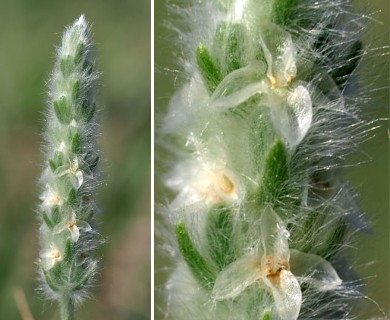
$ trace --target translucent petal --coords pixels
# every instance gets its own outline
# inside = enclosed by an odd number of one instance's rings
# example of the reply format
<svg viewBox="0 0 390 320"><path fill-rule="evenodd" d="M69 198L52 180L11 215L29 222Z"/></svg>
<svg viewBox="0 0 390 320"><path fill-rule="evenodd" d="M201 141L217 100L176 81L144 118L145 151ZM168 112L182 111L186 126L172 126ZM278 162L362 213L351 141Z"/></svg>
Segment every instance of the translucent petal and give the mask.
<svg viewBox="0 0 390 320"><path fill-rule="evenodd" d="M265 255L275 255L281 260L288 262L290 256L288 243L288 239L290 235L286 228L284 223L273 209L269 206L267 206L262 213L261 220L261 234L263 247Z"/></svg>
<svg viewBox="0 0 390 320"><path fill-rule="evenodd" d="M259 62L258 63L254 63L245 67L234 71L225 77L215 90L211 97L210 106L216 108L232 108L237 106L256 94L268 92L269 86L269 82L264 75L265 68L264 65Z"/></svg>
<svg viewBox="0 0 390 320"><path fill-rule="evenodd" d="M75 175L77 179L77 187L76 189L80 188L83 182L83 174L81 170L78 170Z"/></svg>
<svg viewBox="0 0 390 320"><path fill-rule="evenodd" d="M55 247L51 247L51 249L49 250L44 251L41 255L41 262L45 270L50 270L54 265L56 261L61 260L61 256L59 251Z"/></svg>
<svg viewBox="0 0 390 320"><path fill-rule="evenodd" d="M45 270L49 270L53 267L55 263L55 259L52 257L43 257L42 255L41 260L41 264L42 262L43 267Z"/></svg>
<svg viewBox="0 0 390 320"><path fill-rule="evenodd" d="M67 229L67 224L65 223L60 223L56 225L53 229L53 234L58 234Z"/></svg>
<svg viewBox="0 0 390 320"><path fill-rule="evenodd" d="M92 230L91 226L86 222L81 220L78 220L77 222L78 228L84 230L86 232L88 232Z"/></svg>
<svg viewBox="0 0 390 320"><path fill-rule="evenodd" d="M286 86L296 75L297 70L296 63L296 49L289 32L274 24L270 23L264 25L259 40L261 46L268 65L267 76L269 77L274 77L278 86Z"/></svg>
<svg viewBox="0 0 390 320"><path fill-rule="evenodd" d="M69 226L69 230L71 234L71 239L73 242L77 242L79 238L80 232L78 226L75 224L70 227Z"/></svg>
<svg viewBox="0 0 390 320"><path fill-rule="evenodd" d="M336 289L342 282L338 275L336 271L330 263L321 257L317 255L304 253L294 249L291 249L291 255L290 264L291 270L301 281L308 282L315 286L319 290L323 291L332 290Z"/></svg>
<svg viewBox="0 0 390 320"><path fill-rule="evenodd" d="M280 95L282 90L276 93L270 95L269 100L271 108L271 117L276 128L290 145L295 146L302 140L311 126L313 114L311 97L306 87L299 85L291 93L286 91L285 98L287 99L283 99L283 92L281 97Z"/></svg>
<svg viewBox="0 0 390 320"><path fill-rule="evenodd" d="M263 276L263 274L260 269L261 265L261 261L259 257L251 255L249 256L245 256L232 263L219 273L217 278L213 289L212 294L213 299L218 300L222 300L236 297L249 286L259 279Z"/></svg>
<svg viewBox="0 0 390 320"><path fill-rule="evenodd" d="M270 288L274 299L276 309L278 316L281 320L294 320L298 318L302 302L302 295L299 283L295 277L290 271L286 270L281 270L280 275L278 281L271 281L266 277L263 278L264 283Z"/></svg>

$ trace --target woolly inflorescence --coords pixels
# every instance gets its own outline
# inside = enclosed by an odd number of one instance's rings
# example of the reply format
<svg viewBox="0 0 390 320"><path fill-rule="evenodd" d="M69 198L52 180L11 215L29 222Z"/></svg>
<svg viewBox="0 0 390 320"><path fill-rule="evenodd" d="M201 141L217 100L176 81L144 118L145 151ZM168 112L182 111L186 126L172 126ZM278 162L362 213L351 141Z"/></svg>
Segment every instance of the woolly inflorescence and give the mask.
<svg viewBox="0 0 390 320"><path fill-rule="evenodd" d="M175 29L179 34L185 83L172 98L161 131L165 147L174 150L175 161L170 172L164 178L164 184L177 195L162 211L169 227L160 233L169 243L169 251L175 259L176 266L165 288L167 305L166 316L170 319L283 319L354 319L352 300L359 297L358 282L343 254L352 233L368 229L356 203L354 193L341 173L344 157L355 150L357 143L367 135L367 124L361 119L359 106L353 96L358 84L354 72L364 54L364 47L359 38L363 17L352 13L349 1L241 0L221 1L189 1L186 7L171 6L185 27Z"/></svg>
<svg viewBox="0 0 390 320"><path fill-rule="evenodd" d="M39 267L44 291L49 299L68 300L74 303L80 302L86 294L96 272L97 262L93 256L94 250L98 243L94 216L98 209L94 197L98 181L97 165L99 160L98 152L95 143L95 83L97 79L88 24L83 15L64 32L61 45L57 48L57 59L49 83L49 106L46 117L45 144L44 148L45 166L40 181L42 192L40 197L39 214L41 218Z"/></svg>

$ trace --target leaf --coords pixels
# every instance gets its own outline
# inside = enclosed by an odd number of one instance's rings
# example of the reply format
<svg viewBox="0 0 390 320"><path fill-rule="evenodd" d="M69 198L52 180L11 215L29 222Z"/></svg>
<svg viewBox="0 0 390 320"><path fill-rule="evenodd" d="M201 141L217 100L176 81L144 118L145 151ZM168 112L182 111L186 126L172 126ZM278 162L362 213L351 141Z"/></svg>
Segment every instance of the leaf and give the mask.
<svg viewBox="0 0 390 320"><path fill-rule="evenodd" d="M53 229L53 224L52 222L45 211L43 211L42 214L43 221L46 223L47 227L51 230Z"/></svg>
<svg viewBox="0 0 390 320"><path fill-rule="evenodd" d="M40 264L40 268L44 277L44 279L49 288L55 292L58 292L59 290L59 289L58 285L53 282L48 271L46 271L41 263Z"/></svg>
<svg viewBox="0 0 390 320"><path fill-rule="evenodd" d="M233 242L233 228L232 215L230 209L224 206L216 205L218 206L213 207L208 214L207 231L207 236L208 244L210 248L210 256L216 263L220 272L223 268L233 262L235 257L234 253Z"/></svg>
<svg viewBox="0 0 390 320"><path fill-rule="evenodd" d="M81 63L84 55L85 55L86 51L86 47L83 42L79 42L77 46L74 58L74 63L77 65Z"/></svg>
<svg viewBox="0 0 390 320"><path fill-rule="evenodd" d="M290 21L291 17L293 13L293 9L296 4L296 0L274 0L273 7L273 20L276 24L281 25L288 25Z"/></svg>
<svg viewBox="0 0 390 320"><path fill-rule="evenodd" d="M194 276L201 285L207 289L211 289L215 280L215 277L209 266L205 260L200 254L194 246L190 238L185 226L183 222L178 222L176 226L176 236L178 243L179 249L182 254L184 259Z"/></svg>
<svg viewBox="0 0 390 320"><path fill-rule="evenodd" d="M80 140L80 136L78 132L77 132L73 135L71 143L71 151L75 154L79 153L81 144Z"/></svg>
<svg viewBox="0 0 390 320"><path fill-rule="evenodd" d="M204 81L207 88L210 93L214 92L215 89L222 80L221 74L219 70L215 65L207 49L203 44L199 44L196 53L196 58L200 73Z"/></svg>
<svg viewBox="0 0 390 320"><path fill-rule="evenodd" d="M69 237L66 241L65 246L64 257L64 261L70 264L73 253L73 249L72 242L70 238Z"/></svg>
<svg viewBox="0 0 390 320"><path fill-rule="evenodd" d="M71 188L68 195L68 199L67 201L69 205L73 207L74 206L76 205L77 201L77 194L75 188Z"/></svg>
<svg viewBox="0 0 390 320"><path fill-rule="evenodd" d="M289 176L288 171L288 156L286 148L284 144L280 139L276 139L267 152L264 162L264 167L260 183L260 187L257 196L257 200L260 204L269 203L275 206L280 202L287 193L287 188L286 184Z"/></svg>
<svg viewBox="0 0 390 320"><path fill-rule="evenodd" d="M60 60L60 69L64 77L67 77L74 72L75 68L74 62L71 56L69 55L67 55L67 56L61 59Z"/></svg>
<svg viewBox="0 0 390 320"><path fill-rule="evenodd" d="M56 116L59 121L60 122L64 124L69 124L72 118L72 115L70 110L67 104L67 100L65 96L61 96L59 99L53 102L54 111Z"/></svg>
<svg viewBox="0 0 390 320"><path fill-rule="evenodd" d="M76 80L73 85L72 90L72 100L75 104L79 101L81 90L80 85L80 81L78 80Z"/></svg>
<svg viewBox="0 0 390 320"><path fill-rule="evenodd" d="M363 44L360 40L356 40L351 47L350 51L341 67L334 70L331 74L332 77L340 89L344 88L347 81L351 75L358 65L362 57L363 53Z"/></svg>

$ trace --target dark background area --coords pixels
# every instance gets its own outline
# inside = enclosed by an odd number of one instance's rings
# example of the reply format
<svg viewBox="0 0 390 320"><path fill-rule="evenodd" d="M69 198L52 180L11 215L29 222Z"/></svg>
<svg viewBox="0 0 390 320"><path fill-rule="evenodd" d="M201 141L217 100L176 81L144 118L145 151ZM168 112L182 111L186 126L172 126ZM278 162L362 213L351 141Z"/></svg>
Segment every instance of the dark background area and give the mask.
<svg viewBox="0 0 390 320"><path fill-rule="evenodd" d="M124 0L105 1L101 0L67 1L33 0L0 0L0 250L0 319L21 319L16 303L15 292L24 295L35 319L59 319L57 305L46 301L35 292L37 285L38 231L39 223L35 212L38 202L39 191L37 181L43 166L43 158L40 151L41 137L47 98L46 86L55 58L55 46L59 45L64 28L72 23L83 13L92 25L93 40L96 44L97 69L102 72L98 89L99 115L101 127L98 141L102 154L101 159L102 183L99 189L98 200L102 212L98 217L102 238L106 241L97 254L101 259L101 272L91 298L76 311L76 319L150 319L150 115L150 1Z"/></svg>

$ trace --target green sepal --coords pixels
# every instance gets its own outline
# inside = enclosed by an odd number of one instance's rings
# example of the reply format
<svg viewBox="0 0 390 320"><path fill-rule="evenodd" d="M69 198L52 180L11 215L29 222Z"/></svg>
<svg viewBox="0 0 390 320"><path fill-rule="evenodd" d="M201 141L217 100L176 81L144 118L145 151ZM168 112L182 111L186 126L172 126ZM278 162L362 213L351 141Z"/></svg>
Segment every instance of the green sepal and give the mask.
<svg viewBox="0 0 390 320"><path fill-rule="evenodd" d="M77 66L82 61L84 53L85 53L86 49L84 43L80 42L77 46L74 58L74 62Z"/></svg>
<svg viewBox="0 0 390 320"><path fill-rule="evenodd" d="M178 222L176 226L176 236L178 243L179 248L182 255L189 268L198 282L205 288L212 289L215 281L215 276L208 265L204 258L200 254L194 246L190 238L185 226L183 222Z"/></svg>
<svg viewBox="0 0 390 320"><path fill-rule="evenodd" d="M266 309L263 313L262 318L262 320L271 320L271 311L267 310Z"/></svg>
<svg viewBox="0 0 390 320"><path fill-rule="evenodd" d="M87 105L83 106L82 111L83 116L87 124L88 123L89 123L94 115L96 110L96 104L94 103L90 106Z"/></svg>
<svg viewBox="0 0 390 320"><path fill-rule="evenodd" d="M347 81L349 77L357 67L361 59L363 52L363 44L359 39L352 44L350 51L345 60L345 63L340 67L335 69L331 74L331 75L338 87L342 89Z"/></svg>
<svg viewBox="0 0 390 320"><path fill-rule="evenodd" d="M57 205L56 205L52 207L51 214L51 219L53 223L53 225L57 225L60 221L61 223L60 207Z"/></svg>
<svg viewBox="0 0 390 320"><path fill-rule="evenodd" d="M220 72L212 60L211 56L206 48L203 44L199 44L196 53L196 58L200 73L205 83L206 87L210 93L214 92L219 83L223 80Z"/></svg>
<svg viewBox="0 0 390 320"><path fill-rule="evenodd" d="M274 0L273 7L273 20L276 24L281 25L288 25L292 15L293 11L293 7L297 5L296 0Z"/></svg>
<svg viewBox="0 0 390 320"><path fill-rule="evenodd" d="M72 115L70 110L67 104L67 100L65 96L61 96L58 100L54 101L53 105L55 114L60 123L66 124L69 124L72 119Z"/></svg>
<svg viewBox="0 0 390 320"><path fill-rule="evenodd" d="M86 270L77 274L77 278L75 279L76 285L74 288L74 290L79 290L84 288L85 286L95 273L97 268L97 262L95 261L93 261Z"/></svg>
<svg viewBox="0 0 390 320"><path fill-rule="evenodd" d="M90 170L93 171L96 167L98 163L100 158L98 157L100 156L96 156L91 162L89 165Z"/></svg>
<svg viewBox="0 0 390 320"><path fill-rule="evenodd" d="M68 204L72 207L76 205L77 201L77 194L75 189L73 188L71 188L68 195L68 201L67 199Z"/></svg>
<svg viewBox="0 0 390 320"><path fill-rule="evenodd" d="M221 22L217 27L216 32L214 38L214 53L217 58L222 70L222 76L225 76L231 72L240 68L246 65L245 61L245 44L244 44L246 32L244 24Z"/></svg>
<svg viewBox="0 0 390 320"><path fill-rule="evenodd" d="M233 244L233 224L231 210L223 205L217 205L212 208L208 214L207 229L207 238L210 251L210 256L215 262L218 268L218 272L235 260Z"/></svg>
<svg viewBox="0 0 390 320"><path fill-rule="evenodd" d="M60 289L56 283L54 283L48 271L44 269L43 265L40 262L39 264L40 268L44 277L45 281L49 288L55 292L58 292Z"/></svg>
<svg viewBox="0 0 390 320"><path fill-rule="evenodd" d="M243 40L245 37L244 25L240 24L232 24L228 26L227 45L226 49L227 51L227 63L228 67L226 72L229 73L242 67L243 67L243 63L242 58L244 55L244 47Z"/></svg>
<svg viewBox="0 0 390 320"><path fill-rule="evenodd" d="M43 210L42 215L43 220L49 229L52 230L54 226L53 223L50 219L45 211L44 212Z"/></svg>
<svg viewBox="0 0 390 320"><path fill-rule="evenodd" d="M74 62L71 56L67 55L67 56L61 59L60 60L60 69L65 78L66 77L67 77L74 72L75 67Z"/></svg>
<svg viewBox="0 0 390 320"><path fill-rule="evenodd" d="M282 200L286 193L286 183L288 179L288 156L286 148L284 144L280 139L276 139L269 149L265 157L263 171L259 191L257 195L257 200L262 204L267 203L275 205L278 205L278 202Z"/></svg>
<svg viewBox="0 0 390 320"><path fill-rule="evenodd" d="M71 151L75 154L77 154L80 150L81 143L80 138L80 136L78 132L76 132L73 136L71 142Z"/></svg>
<svg viewBox="0 0 390 320"><path fill-rule="evenodd" d="M58 151L56 151L53 157L53 158L48 159L49 165L53 173L60 167L64 165L63 157L63 153Z"/></svg>
<svg viewBox="0 0 390 320"><path fill-rule="evenodd" d="M52 268L51 270L50 268L50 275L53 281L54 282L59 285L61 284L62 280L62 265L61 261L57 261Z"/></svg>
<svg viewBox="0 0 390 320"><path fill-rule="evenodd" d="M66 241L65 245L64 256L64 261L68 263L70 263L72 258L73 252L72 242L70 238L69 237Z"/></svg>
<svg viewBox="0 0 390 320"><path fill-rule="evenodd" d="M326 257L328 260L337 253L338 250L342 245L347 233L347 225L344 219L338 219L337 221L332 224L335 225L335 226L333 230L323 242L325 246L325 247L317 254L323 257Z"/></svg>
<svg viewBox="0 0 390 320"><path fill-rule="evenodd" d="M73 85L72 90L72 101L75 103L77 103L79 100L81 92L80 83L80 81L78 80L76 80Z"/></svg>

